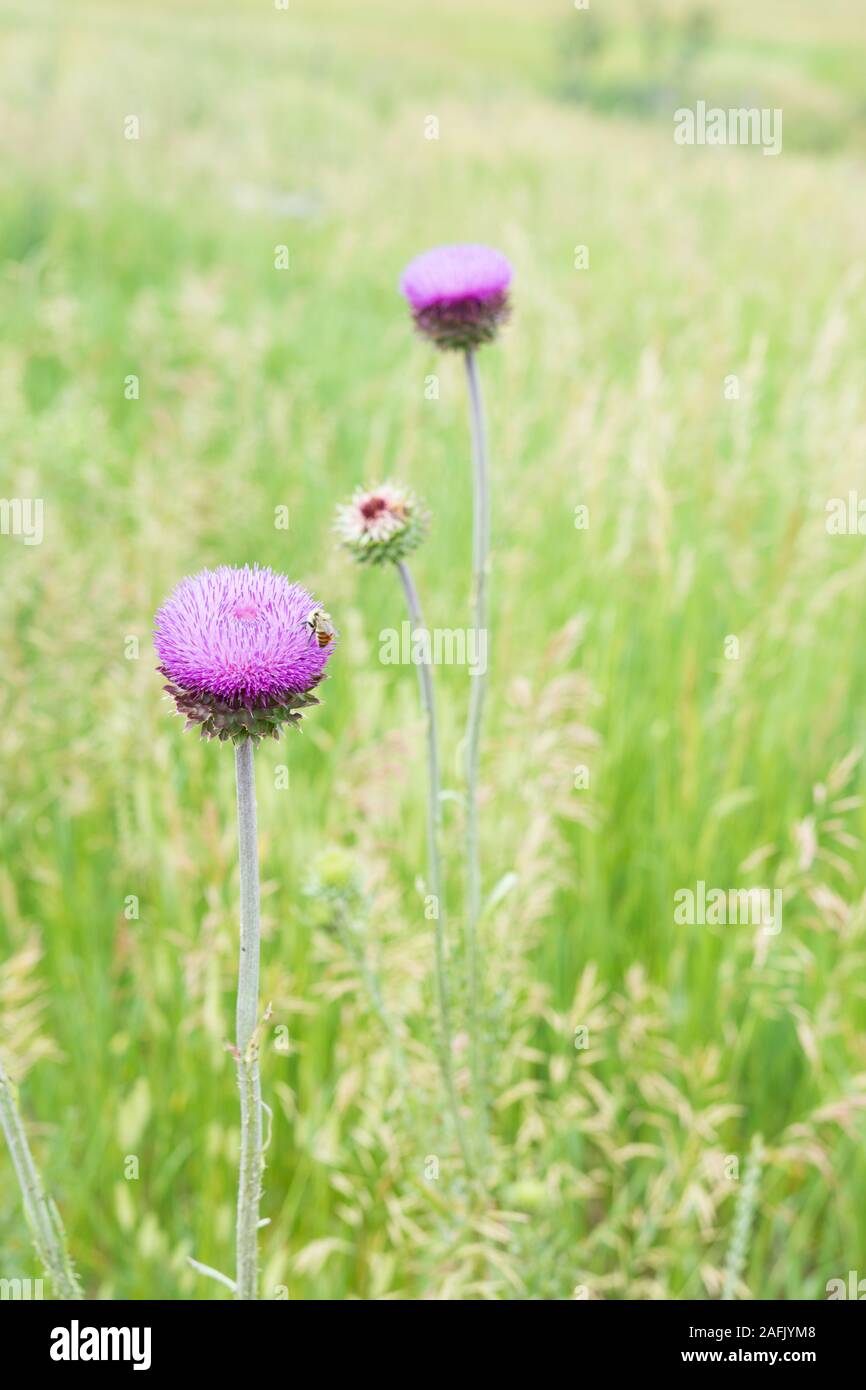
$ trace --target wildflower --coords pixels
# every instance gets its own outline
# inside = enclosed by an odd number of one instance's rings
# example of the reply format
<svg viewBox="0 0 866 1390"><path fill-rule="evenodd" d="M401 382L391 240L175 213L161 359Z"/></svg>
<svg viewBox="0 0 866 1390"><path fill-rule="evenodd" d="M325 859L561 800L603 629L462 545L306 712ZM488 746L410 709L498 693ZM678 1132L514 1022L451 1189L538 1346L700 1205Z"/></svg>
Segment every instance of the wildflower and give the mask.
<svg viewBox="0 0 866 1390"><path fill-rule="evenodd" d="M338 507L334 527L340 543L360 563L380 564L389 562L396 563L417 548L426 534L429 524L429 515L424 505L410 489L393 483L384 483L371 489L358 488L349 502Z"/></svg>
<svg viewBox="0 0 866 1390"><path fill-rule="evenodd" d="M386 483L372 490L358 489L349 503L338 507L334 528L343 546L361 563L392 563L401 580L408 607L409 620L415 630L424 630L420 601L405 556L418 546L426 533L429 519L424 505L410 491L396 484ZM418 665L419 690L425 719L428 768L427 803L428 899L434 909L435 931L435 966L440 1036L440 1063L449 1106L467 1172L472 1168L453 1075L449 987L446 968L445 907L439 841L441 816L440 767L433 675L429 664Z"/></svg>
<svg viewBox="0 0 866 1390"><path fill-rule="evenodd" d="M411 261L401 276L400 289L410 304L417 329L441 348L470 350L494 339L501 324L508 319L510 310L508 290L512 276L512 268L506 257L495 249L479 244L466 243L438 247L421 254Z"/></svg>
<svg viewBox="0 0 866 1390"><path fill-rule="evenodd" d="M487 589L490 565L490 488L486 429L476 348L493 340L510 311L508 293L513 271L507 259L495 249L474 243L438 247L416 257L403 272L400 286L412 309L417 329L441 347L464 352L470 410L473 470L472 619L475 632L488 638ZM466 786L466 952L468 965L467 1014L477 1131L486 1144L486 1117L484 1105L480 1029L481 960L479 935L482 901L482 878L480 850L479 771L486 674L481 672L471 683L464 751Z"/></svg>
<svg viewBox="0 0 866 1390"><path fill-rule="evenodd" d="M306 589L267 568L222 566L183 580L156 614L154 640L162 672L170 681L166 688L190 726L199 725L202 737L238 741L247 738L278 737L282 724L296 724L306 708L319 702L312 692L322 680L333 648L333 627Z"/></svg>
<svg viewBox="0 0 866 1390"><path fill-rule="evenodd" d="M267 568L222 566L183 580L156 614L154 640L169 693L190 726L198 724L203 738L231 739L235 746L240 892L240 954L236 1011L236 1040L230 1049L236 1060L241 1107L241 1134L236 1236L236 1280L189 1258L195 1270L228 1286L239 1300L258 1298L258 1236L262 1164L262 1099L258 1057L260 1020L258 1010L260 951L260 891L254 761L254 746L266 734L278 739L281 724L298 722L304 709L318 702L312 692L324 677L335 634L329 620L306 590Z"/></svg>

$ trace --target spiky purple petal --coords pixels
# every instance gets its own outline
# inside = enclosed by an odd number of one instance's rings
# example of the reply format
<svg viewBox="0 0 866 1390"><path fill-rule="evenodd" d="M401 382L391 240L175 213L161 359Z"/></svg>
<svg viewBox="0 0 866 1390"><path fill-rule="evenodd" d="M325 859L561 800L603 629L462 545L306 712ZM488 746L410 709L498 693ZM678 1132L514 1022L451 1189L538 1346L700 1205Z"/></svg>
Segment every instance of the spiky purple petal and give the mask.
<svg viewBox="0 0 866 1390"><path fill-rule="evenodd" d="M421 311L434 305L455 304L468 299L481 301L501 295L508 289L512 276L512 268L506 257L493 248L481 244L465 243L438 247L423 253L412 260L403 272L400 287L414 311Z"/></svg>

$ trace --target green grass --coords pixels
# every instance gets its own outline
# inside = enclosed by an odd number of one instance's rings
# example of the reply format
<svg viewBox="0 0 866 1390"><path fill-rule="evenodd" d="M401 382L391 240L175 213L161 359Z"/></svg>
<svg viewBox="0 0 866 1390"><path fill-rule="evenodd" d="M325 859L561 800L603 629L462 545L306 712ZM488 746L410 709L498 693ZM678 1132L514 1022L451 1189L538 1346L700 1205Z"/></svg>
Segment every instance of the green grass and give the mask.
<svg viewBox="0 0 866 1390"><path fill-rule="evenodd" d="M397 0L292 0L291 7L150 3L2 6L0 64L0 428L5 496L45 499L44 544L1 535L0 1044L90 1297L222 1297L186 1267L186 1254L231 1269L238 1119L234 1075L223 1045L233 1029L237 902L231 754L184 735L163 701L148 637L155 607L181 576L210 563L260 561L283 569L320 595L343 634L320 710L258 758L265 925L262 992L289 1044L265 1048L262 1084L275 1114L263 1203L263 1288L296 1298L421 1297L718 1297L739 1186L724 1169L760 1133L767 1152L741 1293L756 1298L823 1297L827 1280L862 1266L866 1241L865 765L849 754L866 746L866 541L826 534L825 502L863 484L862 143L843 120L866 35L855 4L718 5L708 69L726 75L744 51L785 106L785 132L808 131L819 108L837 133L821 144L793 136L781 155L675 147L669 121L562 99L561 26L585 20L566 3L398 5ZM483 765L485 886L519 875L485 924L487 1058L495 1155L489 1196L480 1208L462 1181L435 1068L431 936L416 882L424 863L423 760L414 671L380 665L378 633L404 617L395 577L357 572L332 547L332 508L358 481L396 474L426 495L436 520L415 568L429 623L467 623L472 499L461 363L437 357L413 335L394 285L415 251L454 238L492 241L515 262L514 324L482 360L495 474L492 681ZM328 843L355 850L372 898L368 939L413 1069L411 1095L395 1110L388 1041L348 958L300 891L311 858ZM783 932L674 926L674 891L696 883L785 887ZM1 1154L0 1276L36 1273L6 1158ZM456 792L469 678L457 668L438 670L447 786ZM462 1008L460 805L446 803L456 1006ZM618 51L629 52L631 6L612 7ZM590 246L590 270L573 269L574 245ZM126 115L141 117L140 141L122 138ZM273 269L277 244L290 247L290 271ZM289 762L290 790L275 788L275 767ZM440 400L424 399L428 374L440 376ZM428 114L440 119L440 140L423 139ZM589 766L590 788L574 790L576 765ZM576 505L589 505L589 529L574 529ZM140 400L123 397L128 375L140 377Z"/></svg>

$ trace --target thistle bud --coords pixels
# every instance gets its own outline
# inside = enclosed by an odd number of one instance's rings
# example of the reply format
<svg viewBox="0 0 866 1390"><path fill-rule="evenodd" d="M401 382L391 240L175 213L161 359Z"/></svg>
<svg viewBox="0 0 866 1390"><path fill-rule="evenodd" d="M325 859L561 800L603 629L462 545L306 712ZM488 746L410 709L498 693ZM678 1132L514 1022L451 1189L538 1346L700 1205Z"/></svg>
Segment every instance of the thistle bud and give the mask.
<svg viewBox="0 0 866 1390"><path fill-rule="evenodd" d="M429 514L424 505L411 490L393 483L386 483L374 488L357 490L349 502L338 507L334 526L339 542L360 564L395 563L417 548L426 534L429 524Z"/></svg>

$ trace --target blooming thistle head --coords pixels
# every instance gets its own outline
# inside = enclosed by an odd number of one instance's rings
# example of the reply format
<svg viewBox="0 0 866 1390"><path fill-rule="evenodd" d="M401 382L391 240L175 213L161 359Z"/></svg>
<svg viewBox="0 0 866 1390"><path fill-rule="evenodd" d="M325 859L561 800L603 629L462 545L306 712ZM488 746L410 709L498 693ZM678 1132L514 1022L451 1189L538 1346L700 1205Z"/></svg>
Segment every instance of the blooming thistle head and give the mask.
<svg viewBox="0 0 866 1390"><path fill-rule="evenodd" d="M374 488L356 490L349 502L338 507L334 527L340 543L359 563L380 564L388 562L396 563L416 548L424 538L429 525L429 514L424 505L410 489L394 483L384 483Z"/></svg>
<svg viewBox="0 0 866 1390"><path fill-rule="evenodd" d="M496 250L481 244L468 243L442 246L425 252L411 261L402 274L399 287L409 303L417 329L441 348L468 350L495 339L499 327L510 315L508 291L512 276L512 268L506 257Z"/></svg>
<svg viewBox="0 0 866 1390"><path fill-rule="evenodd" d="M320 703L312 692L323 679L333 647L334 630L323 611L304 588L267 568L222 566L182 580L155 615L154 642L162 672L170 681L165 688L190 727L199 724L202 737L239 742L246 738L278 737L282 724L297 724L305 708Z"/></svg>

